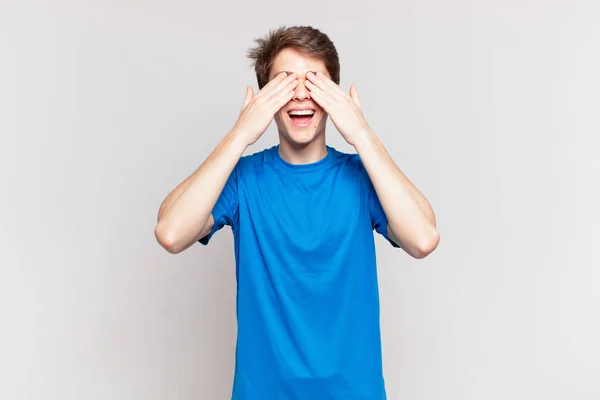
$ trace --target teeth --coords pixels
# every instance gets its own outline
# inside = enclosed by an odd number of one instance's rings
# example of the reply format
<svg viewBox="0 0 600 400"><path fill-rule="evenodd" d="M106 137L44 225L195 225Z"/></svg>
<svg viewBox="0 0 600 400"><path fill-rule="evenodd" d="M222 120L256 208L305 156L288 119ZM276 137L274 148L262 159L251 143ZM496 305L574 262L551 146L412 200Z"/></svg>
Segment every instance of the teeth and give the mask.
<svg viewBox="0 0 600 400"><path fill-rule="evenodd" d="M290 110L289 115L313 115L314 113L314 111L312 110L297 110L293 111L291 111Z"/></svg>

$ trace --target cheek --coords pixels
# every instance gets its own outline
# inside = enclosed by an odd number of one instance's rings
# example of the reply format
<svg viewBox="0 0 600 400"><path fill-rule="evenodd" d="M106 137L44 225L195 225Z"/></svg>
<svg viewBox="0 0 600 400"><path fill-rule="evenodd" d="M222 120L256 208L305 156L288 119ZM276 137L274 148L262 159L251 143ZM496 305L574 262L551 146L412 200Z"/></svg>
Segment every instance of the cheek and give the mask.
<svg viewBox="0 0 600 400"><path fill-rule="evenodd" d="M324 109L320 108L319 107L320 119L320 123L323 123L328 118L328 114L326 113Z"/></svg>
<svg viewBox="0 0 600 400"><path fill-rule="evenodd" d="M275 113L274 118L277 123L280 123L283 119L283 115L282 117L281 112L277 111L279 112Z"/></svg>

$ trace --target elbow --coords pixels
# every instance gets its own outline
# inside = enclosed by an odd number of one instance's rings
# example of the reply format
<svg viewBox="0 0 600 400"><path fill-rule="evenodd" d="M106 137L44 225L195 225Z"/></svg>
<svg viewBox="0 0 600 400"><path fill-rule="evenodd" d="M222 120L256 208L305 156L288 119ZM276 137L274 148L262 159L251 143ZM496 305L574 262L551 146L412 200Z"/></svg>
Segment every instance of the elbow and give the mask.
<svg viewBox="0 0 600 400"><path fill-rule="evenodd" d="M417 259L422 259L426 257L430 254L436 249L438 245L440 240L440 236L439 231L435 228L433 228L432 232L427 235L426 238L422 239L420 243L416 246L416 250L412 256Z"/></svg>
<svg viewBox="0 0 600 400"><path fill-rule="evenodd" d="M176 254L180 253L183 249L178 245L178 241L175 232L159 222L154 229L154 233L157 240L160 245L168 252L172 254Z"/></svg>

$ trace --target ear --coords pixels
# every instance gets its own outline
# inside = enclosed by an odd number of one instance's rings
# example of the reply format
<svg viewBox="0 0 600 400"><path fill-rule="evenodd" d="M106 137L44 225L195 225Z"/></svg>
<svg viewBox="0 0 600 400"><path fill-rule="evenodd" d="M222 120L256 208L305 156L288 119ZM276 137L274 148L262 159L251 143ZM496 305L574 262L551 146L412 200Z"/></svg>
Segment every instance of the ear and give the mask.
<svg viewBox="0 0 600 400"><path fill-rule="evenodd" d="M254 96L254 94L253 90L251 86L247 86L246 90L246 94L244 99L242 109L246 107L252 100Z"/></svg>
<svg viewBox="0 0 600 400"><path fill-rule="evenodd" d="M358 107L362 109L362 108L358 94L356 89L356 85L354 84L352 84L350 88L350 95L353 100L358 106Z"/></svg>

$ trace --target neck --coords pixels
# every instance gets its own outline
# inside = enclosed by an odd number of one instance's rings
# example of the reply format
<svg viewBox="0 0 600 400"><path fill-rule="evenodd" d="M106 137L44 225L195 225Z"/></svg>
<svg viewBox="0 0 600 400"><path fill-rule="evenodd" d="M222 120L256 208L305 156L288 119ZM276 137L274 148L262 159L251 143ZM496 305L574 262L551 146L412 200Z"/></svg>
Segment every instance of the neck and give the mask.
<svg viewBox="0 0 600 400"><path fill-rule="evenodd" d="M279 154L285 161L291 164L308 164L317 162L326 157L328 151L326 147L325 136L325 132L315 135L314 139L307 143L298 143L290 141L287 137L280 132L279 135L280 142L279 147Z"/></svg>

